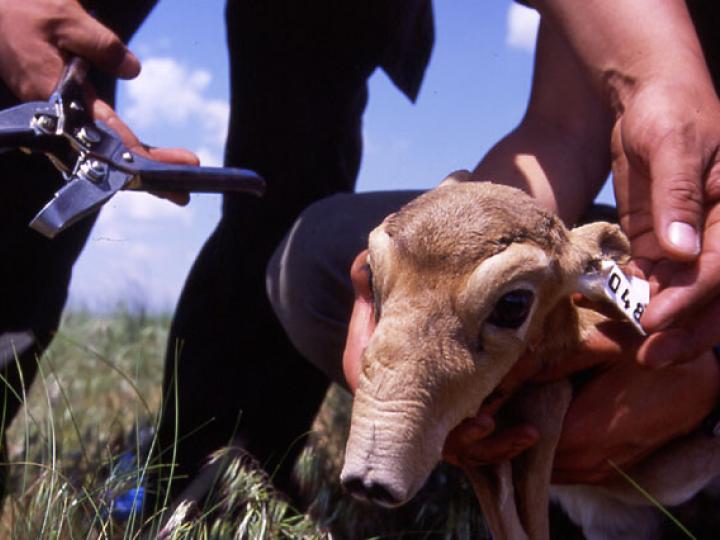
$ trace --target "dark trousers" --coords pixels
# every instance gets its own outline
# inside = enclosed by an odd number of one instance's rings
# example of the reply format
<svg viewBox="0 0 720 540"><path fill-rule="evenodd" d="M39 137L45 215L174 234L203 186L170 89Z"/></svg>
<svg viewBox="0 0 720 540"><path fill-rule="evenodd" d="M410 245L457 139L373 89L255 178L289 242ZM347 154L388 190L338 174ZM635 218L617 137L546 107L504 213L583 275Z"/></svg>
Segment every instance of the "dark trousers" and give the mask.
<svg viewBox="0 0 720 540"><path fill-rule="evenodd" d="M328 384L326 377L296 353L273 313L266 294L265 271L269 257L302 209L312 202L334 193L353 191L361 154L361 117L367 101L366 79L378 63L378 52L371 39L360 34L363 22L352 16L343 2L319 1L310 14L296 2L229 2L227 13L232 89L232 113L225 162L258 170L267 180L268 188L264 199L225 196L221 220L202 250L188 278L173 322L167 356L164 389L167 404L159 433L163 449L178 441L176 460L180 477L196 472L211 452L234 438L274 475L275 486L292 492L289 480L293 463L302 445L300 439L308 430ZM177 494L187 481L175 480L172 491ZM174 391L178 396L178 414L176 418Z"/></svg>
<svg viewBox="0 0 720 540"><path fill-rule="evenodd" d="M0 386L0 428L2 435L0 442L0 500L5 491L7 471L6 447L4 433L21 404L17 396L20 392L21 379L27 387L34 380L38 359L49 343L58 326L66 298L73 265L83 248L96 216L90 216L61 234L55 240L49 240L28 227L30 220L45 204L62 184L61 175L42 154L30 156L18 151L0 153L0 244L2 251L0 258L0 339L10 333L26 333L35 337L35 345L19 354L16 361L12 356L0 365L0 371L8 384ZM125 0L122 10L113 9L113 1L100 3L94 14L125 40L129 39L155 4L155 0ZM109 77L93 74L93 82L99 96L112 105L114 101L115 82ZM0 109L16 105L19 100L0 82Z"/></svg>
<svg viewBox="0 0 720 540"><path fill-rule="evenodd" d="M191 474L202 465L209 453L234 438L271 470L278 464L277 485L286 488L292 462L300 447L295 439L307 430L328 382L294 351L271 310L265 291L265 267L273 250L301 210L316 199L354 188L361 152L361 117L367 101L366 80L382 59L399 67L397 56L384 57L398 26L395 22L405 12L397 6L414 6L414 1L399 2L389 11L383 1L357 2L274 0L230 0L227 7L228 45L231 63L232 111L226 154L226 164L254 168L268 179L267 195L262 199L226 196L221 221L204 247L191 272L181 298L169 340L164 391L167 401L160 429L160 448L167 448L177 440L178 475ZM38 337L36 348L22 355L19 362L26 385L34 378L37 359L57 329L73 266L93 225L94 215L49 242L26 226L61 183L57 173L44 158L14 152L0 156L0 241L5 250L0 268L0 334L27 329ZM99 2L95 14L127 41L155 1L134 0L120 9L112 2ZM8 391L0 397L6 404L4 424L13 418L20 404ZM112 102L114 82L98 77L94 82L105 100ZM13 386L20 384L14 362L4 374ZM408 90L415 91L420 78L405 73ZM4 89L0 107L14 105L15 99ZM430 12L418 10L417 21ZM182 488L183 479L173 485Z"/></svg>

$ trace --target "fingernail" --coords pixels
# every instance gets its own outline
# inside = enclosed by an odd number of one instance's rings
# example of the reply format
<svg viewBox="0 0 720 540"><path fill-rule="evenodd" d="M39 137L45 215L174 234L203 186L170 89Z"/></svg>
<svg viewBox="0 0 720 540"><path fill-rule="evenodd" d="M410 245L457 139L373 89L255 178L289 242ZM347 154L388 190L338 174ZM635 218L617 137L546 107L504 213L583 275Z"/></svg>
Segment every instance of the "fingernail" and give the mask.
<svg viewBox="0 0 720 540"><path fill-rule="evenodd" d="M477 422L477 420L469 427L468 431L471 437L476 438L483 438L489 434L493 430L494 426L494 422L490 419L484 419Z"/></svg>
<svg viewBox="0 0 720 540"><path fill-rule="evenodd" d="M675 320L671 317L668 318L668 319L657 324L653 330L654 333L659 332L666 330L674 325ZM642 321L642 316L641 319Z"/></svg>
<svg viewBox="0 0 720 540"><path fill-rule="evenodd" d="M478 426L472 426L467 429L466 435L466 440L472 441L485 438L488 434L489 430Z"/></svg>
<svg viewBox="0 0 720 540"><path fill-rule="evenodd" d="M685 362L695 357L696 339L692 331L682 327L668 329L660 333L651 335L643 344L637 352L637 358L640 364L651 369L660 369Z"/></svg>
<svg viewBox="0 0 720 540"><path fill-rule="evenodd" d="M668 227L668 233L669 241L679 250L690 255L697 255L700 251L700 240L695 227L687 223L677 221L671 223Z"/></svg>
<svg viewBox="0 0 720 540"><path fill-rule="evenodd" d="M141 67L139 59L131 52L127 51L123 59L118 67L118 76L122 78L134 78L140 73Z"/></svg>

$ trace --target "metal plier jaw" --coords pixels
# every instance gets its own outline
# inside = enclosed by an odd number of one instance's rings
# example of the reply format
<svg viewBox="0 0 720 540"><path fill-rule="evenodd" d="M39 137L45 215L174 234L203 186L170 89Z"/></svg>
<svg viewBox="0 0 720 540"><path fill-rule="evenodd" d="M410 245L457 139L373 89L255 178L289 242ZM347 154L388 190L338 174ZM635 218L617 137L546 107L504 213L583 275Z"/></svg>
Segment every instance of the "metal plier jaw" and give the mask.
<svg viewBox="0 0 720 540"><path fill-rule="evenodd" d="M204 167L168 164L148 159L129 150L115 133L100 121L94 121L86 108L82 86L87 74L87 63L76 56L69 64L50 99L46 102L30 102L0 112L0 148L20 148L27 151L45 153L67 182L31 221L30 226L50 239L87 215L97 210L117 192L124 189L148 191L187 192L241 192L259 196L264 193L265 181L256 173L246 169L223 167Z"/></svg>

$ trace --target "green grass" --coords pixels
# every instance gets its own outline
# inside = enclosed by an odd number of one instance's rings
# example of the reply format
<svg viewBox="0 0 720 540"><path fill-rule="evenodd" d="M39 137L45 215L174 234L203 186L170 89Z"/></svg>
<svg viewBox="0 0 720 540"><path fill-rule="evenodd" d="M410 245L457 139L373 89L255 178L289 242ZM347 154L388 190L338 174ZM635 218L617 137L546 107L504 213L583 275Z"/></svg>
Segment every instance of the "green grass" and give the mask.
<svg viewBox="0 0 720 540"><path fill-rule="evenodd" d="M139 473L147 466L142 455L139 464L128 466L119 458L127 449L132 453L141 432L151 431L160 405L162 365L169 318L130 313L123 308L106 317L74 312L65 316L60 332L40 364L40 370L32 389L19 389L19 393L27 393L26 407L20 411L8 432L9 457L12 463L9 493L0 524L0 537L22 539L49 538L116 538L153 537L160 531L161 521L159 514L145 523L133 522L117 523L111 517L111 504L116 495L136 486ZM175 527L166 527L167 538L321 538L325 536L304 516L300 515L273 494L263 474L236 459L230 464L204 509L192 508Z"/></svg>
<svg viewBox="0 0 720 540"><path fill-rule="evenodd" d="M27 394L24 404L8 431L8 449L11 467L9 492L0 522L0 538L26 539L45 538L152 538L159 534L174 539L288 538L293 539L348 538L429 538L432 531L439 534L433 538L481 538L485 531L471 490L456 471L443 467L434 476L430 486L413 503L397 511L383 510L356 503L342 491L337 482L344 444L350 400L345 392L336 388L330 393L296 469L307 494L308 514L300 513L274 492L266 476L250 458L230 449L219 451L214 460L225 459L228 464L203 507L184 507L125 522L118 522L110 516L114 497L138 485L138 477L156 464L147 463L139 444L152 433L161 401L162 362L170 317L133 313L122 306L108 316L77 312L66 314L54 342L39 364L40 368L33 387L16 389L19 394ZM121 456L128 450L140 458L131 466Z"/></svg>
<svg viewBox="0 0 720 540"><path fill-rule="evenodd" d="M138 485L138 478L157 464L147 462L143 444L151 440L161 400L161 380L169 317L134 313L122 307L105 316L80 312L66 314L56 339L40 363L40 370L32 387L15 389L27 399L7 433L10 468L9 491L0 521L0 539L121 539L144 538L187 539L353 539L357 538L420 539L473 539L487 537L473 491L456 468L440 466L417 497L401 509L389 510L362 505L346 495L337 482L348 428L349 394L332 386L295 470L306 495L307 514L298 512L283 497L274 492L266 476L250 457L233 448L219 450L212 460L227 464L202 508L195 505L157 511L122 523L112 518L112 503L116 496ZM715 497L696 497L695 506L679 509L679 521L693 525L699 539L720 537L720 515ZM138 458L128 464L128 453Z"/></svg>

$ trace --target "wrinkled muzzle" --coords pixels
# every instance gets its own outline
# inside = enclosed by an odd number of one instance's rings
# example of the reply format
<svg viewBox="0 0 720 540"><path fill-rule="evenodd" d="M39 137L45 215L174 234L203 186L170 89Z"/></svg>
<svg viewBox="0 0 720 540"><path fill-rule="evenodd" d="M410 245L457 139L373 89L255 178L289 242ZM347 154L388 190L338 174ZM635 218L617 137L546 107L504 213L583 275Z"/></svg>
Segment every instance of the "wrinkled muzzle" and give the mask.
<svg viewBox="0 0 720 540"><path fill-rule="evenodd" d="M450 428L434 422L425 406L413 400L399 399L381 402L360 390L356 396L353 408L350 434L346 448L345 461L341 476L341 480L346 489L357 498L388 507L401 505L413 497L422 486L441 456L443 444Z"/></svg>
<svg viewBox="0 0 720 540"><path fill-rule="evenodd" d="M443 445L448 433L467 413L452 399L447 399L448 394L461 395L448 386L448 373L440 373L437 366L450 363L443 353L457 348L446 345L448 340L435 336L419 336L384 319L378 327L365 352L362 372L353 405L350 431L341 478L343 485L356 497L385 506L396 506L404 503L416 494L441 458ZM459 361L456 357L454 364L472 365L472 360ZM468 370L458 369L464 376ZM401 342L396 336L404 336Z"/></svg>

